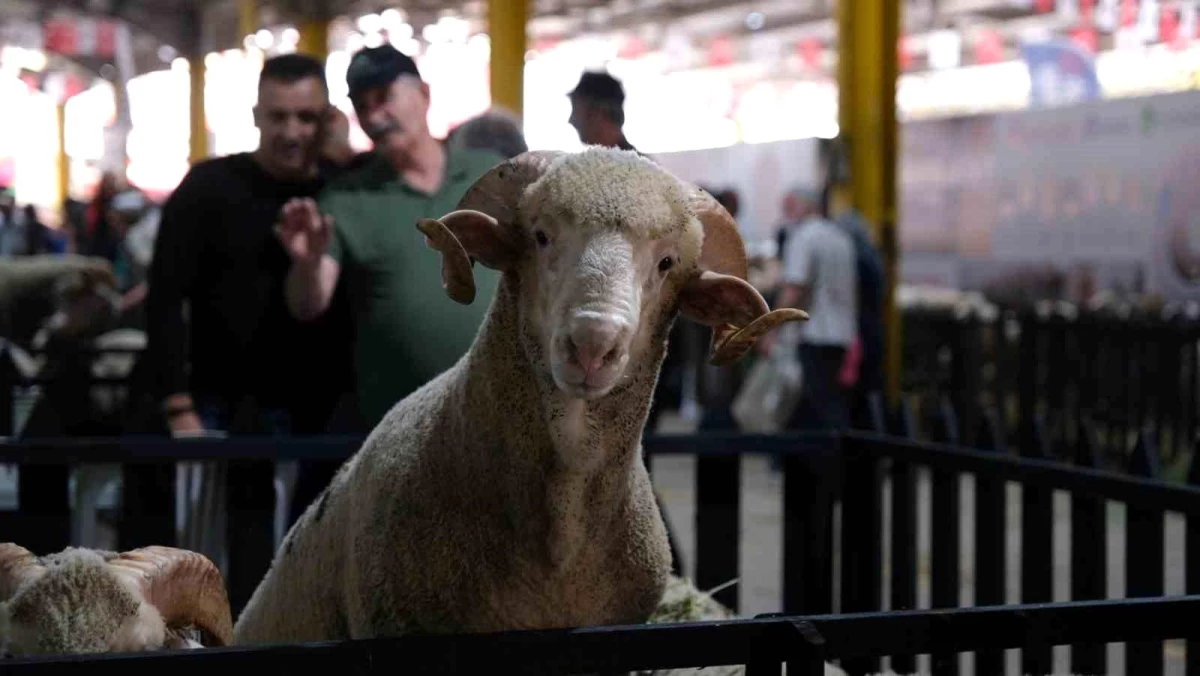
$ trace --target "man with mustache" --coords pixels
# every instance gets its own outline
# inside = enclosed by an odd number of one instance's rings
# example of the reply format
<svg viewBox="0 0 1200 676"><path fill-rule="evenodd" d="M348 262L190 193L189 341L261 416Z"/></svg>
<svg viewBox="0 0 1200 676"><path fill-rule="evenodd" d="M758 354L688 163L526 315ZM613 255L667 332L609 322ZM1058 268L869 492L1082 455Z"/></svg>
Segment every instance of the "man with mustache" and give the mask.
<svg viewBox="0 0 1200 676"><path fill-rule="evenodd" d="M344 289L352 305L356 330L356 377L360 412L367 429L373 428L392 405L456 362L471 345L500 278L497 273L476 265L477 301L467 306L446 302L441 287L440 258L430 255L416 224L420 218L437 218L455 209L460 198L475 181L504 158L491 152L451 147L431 135L427 122L431 94L412 59L387 44L357 51L346 72L349 95L362 128L375 144L370 159L332 182L316 201L309 199L294 200L284 208L278 234L292 260L286 287L287 304L294 316L307 321L325 314L336 289Z"/></svg>

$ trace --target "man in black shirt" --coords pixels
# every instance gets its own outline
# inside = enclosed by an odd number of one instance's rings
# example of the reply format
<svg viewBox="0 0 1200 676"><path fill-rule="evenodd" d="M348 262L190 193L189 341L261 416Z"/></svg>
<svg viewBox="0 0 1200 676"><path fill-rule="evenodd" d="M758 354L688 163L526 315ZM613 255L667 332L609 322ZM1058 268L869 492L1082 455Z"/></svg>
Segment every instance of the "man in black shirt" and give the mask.
<svg viewBox="0 0 1200 676"><path fill-rule="evenodd" d="M168 429L177 436L217 430L241 434L321 433L341 393L352 391L352 327L347 304L336 294L330 311L314 322L300 323L287 312L283 287L290 260L273 232L283 205L292 198L315 196L324 184L319 157L331 111L323 64L307 55L291 54L266 59L261 72L254 117L261 141L256 151L205 160L194 165L164 205L148 278L147 319L149 369ZM221 564L228 543L230 600L236 610L244 604L269 564L274 550L275 462L237 459L202 472L204 513L192 512L184 546L202 551ZM238 528L225 528L224 509L239 510Z"/></svg>
<svg viewBox="0 0 1200 676"><path fill-rule="evenodd" d="M196 163L164 205L149 278L147 306L149 351L167 425L175 436L215 429L259 433L291 433L299 423L313 423L315 398L331 409L334 397L345 389L349 366L336 356L350 351L346 325L336 313L309 324L294 320L284 305L283 283L290 261L272 232L282 206L291 198L316 195L324 183L317 160L330 107L322 63L307 56L292 54L271 58L263 64L254 116L261 135L258 149ZM190 317L183 318L186 301Z"/></svg>

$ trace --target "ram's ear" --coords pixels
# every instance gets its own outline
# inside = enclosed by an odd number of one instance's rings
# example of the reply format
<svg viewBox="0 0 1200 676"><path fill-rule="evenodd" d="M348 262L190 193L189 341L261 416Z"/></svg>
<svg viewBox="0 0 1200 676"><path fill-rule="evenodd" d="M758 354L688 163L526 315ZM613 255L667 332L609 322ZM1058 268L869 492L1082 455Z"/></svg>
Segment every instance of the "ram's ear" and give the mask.
<svg viewBox="0 0 1200 676"><path fill-rule="evenodd" d="M715 365L728 364L741 358L759 338L785 322L805 320L809 316L802 311L788 308L772 311L759 292L746 281L734 276L705 271L690 280L681 291L680 310L683 316L713 328L713 335L709 361Z"/></svg>
<svg viewBox="0 0 1200 676"><path fill-rule="evenodd" d="M462 304L469 304L474 301L475 289L472 271L473 260L477 260L487 267L498 270L507 270L518 258L519 250L504 227L494 218L482 212L473 210L456 210L439 219L421 219L416 226L425 236L427 244L442 254L443 262L442 270L443 286L450 298Z"/></svg>

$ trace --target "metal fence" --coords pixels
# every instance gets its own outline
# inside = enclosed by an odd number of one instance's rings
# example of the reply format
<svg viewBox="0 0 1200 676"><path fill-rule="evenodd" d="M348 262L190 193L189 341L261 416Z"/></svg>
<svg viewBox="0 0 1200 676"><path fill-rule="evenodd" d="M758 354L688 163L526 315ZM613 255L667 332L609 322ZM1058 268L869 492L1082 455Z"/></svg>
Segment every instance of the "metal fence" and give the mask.
<svg viewBox="0 0 1200 676"><path fill-rule="evenodd" d="M874 660L885 654L997 650L1017 647L1035 651L1082 641L1149 641L1195 637L1200 631L1193 620L1200 611L1200 595L1167 599L1110 601L1014 606L1000 608L851 614L821 617L775 616L735 621L590 628L450 636L416 636L280 646L216 648L203 650L37 658L7 661L0 669L17 676L89 674L107 667L126 676L171 674L177 676L241 669L349 674L528 674L533 675L605 673L745 664L747 676L786 674L820 676L827 659L843 662Z"/></svg>
<svg viewBox="0 0 1200 676"><path fill-rule="evenodd" d="M918 609L916 589L921 576L916 558L918 475L928 472L931 508L930 608L959 607L961 588L970 586L976 607L1004 605L1010 484L1019 488L1020 603L1052 602L1052 567L1055 562L1053 493L1062 491L1070 497L1070 600L1105 600L1109 567L1105 506L1110 501L1125 505L1125 595L1134 599L1164 595L1164 517L1171 511L1186 518L1186 594L1200 594L1200 488L1156 479L1156 455L1148 441L1137 445L1132 468L1143 476L1094 469L1086 454L1079 463L1023 457L1002 450L968 449L866 433L839 435L717 435L654 437L645 442L651 455L691 455L696 461L696 584L705 589L739 577L741 462L752 453L779 457L782 475L782 609L789 617ZM0 446L0 461L21 464L19 510L0 514L0 534L37 552L58 551L69 540L68 466L80 462L122 462L126 476L119 530L121 548L174 542L174 463L190 459L230 462L230 518L228 584L236 613L266 570L272 553L274 499L267 478L275 461L344 458L358 448L358 438L273 439L261 438L180 440L109 438L22 441ZM1164 639L1188 630L1186 619L1177 625L1147 624L1145 635L1137 627L1105 627L1100 605L1049 609L1046 618L1075 618L1079 626L1022 624L1021 613L886 615L827 620L864 628L859 652L848 643L827 643L851 674L878 673L882 654L897 672L913 671L913 655L929 653L934 674L958 674L957 652L975 650L975 674L1002 673L1004 649L1031 640L1020 655L1022 674L1051 672L1050 636L1071 644L1072 673L1104 673L1109 665L1103 643L1126 640L1126 674L1163 674ZM974 533L973 579L965 586L963 578L963 529ZM964 477L972 477L973 521L966 523L960 509ZM976 620L1010 627L973 635L956 633ZM1200 647L1187 644L1187 673L1200 674ZM896 630L916 647L900 646L880 628L899 621ZM716 593L720 601L737 608L737 586ZM1151 606L1116 604L1110 612L1148 613ZM675 636L630 630L628 641L651 641L640 636ZM350 660L373 649L344 647ZM727 640L749 651L749 638ZM731 648L721 659L745 659ZM1191 606L1166 604L1163 613ZM835 510L840 510L840 529L833 528ZM883 549L890 551L890 565L883 566ZM280 648L278 660L294 654ZM834 572L835 550L841 566Z"/></svg>
<svg viewBox="0 0 1200 676"><path fill-rule="evenodd" d="M990 437L1052 457L1071 458L1081 443L1092 443L1099 460L1116 468L1123 466L1137 436L1148 427L1154 430L1164 462L1185 461L1200 430L1200 315L1194 307L1176 306L1150 310L1121 307L1093 311L1064 303L1002 308L993 316L974 308L956 310L909 307L904 313L904 391L914 403L924 436L940 436L949 425L958 437L951 442L972 445Z"/></svg>

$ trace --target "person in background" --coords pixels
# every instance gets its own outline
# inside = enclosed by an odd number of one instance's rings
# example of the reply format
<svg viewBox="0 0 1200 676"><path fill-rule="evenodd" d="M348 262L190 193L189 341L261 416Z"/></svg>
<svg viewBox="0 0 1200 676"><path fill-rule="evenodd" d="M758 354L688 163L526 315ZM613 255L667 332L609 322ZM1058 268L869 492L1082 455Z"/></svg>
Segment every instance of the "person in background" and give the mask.
<svg viewBox="0 0 1200 676"><path fill-rule="evenodd" d="M259 432L291 433L295 422L312 422L309 416L293 415L306 399L327 399L330 391L343 385L336 376L343 365L337 325L300 323L290 316L283 302L283 286L290 260L272 233L281 208L291 198L315 195L325 182L317 164L330 106L322 63L305 55L290 54L269 58L262 67L254 116L261 140L257 150L206 160L193 166L164 205L148 278L147 314L149 347L160 382L164 415L173 434L194 433L206 429L226 430L241 405L251 398L261 414L246 423ZM296 364L310 364L313 353L327 354L313 372ZM190 321L183 320L184 304L190 305Z"/></svg>
<svg viewBox="0 0 1200 676"><path fill-rule="evenodd" d="M881 254L872 242L867 221L857 210L848 209L835 220L852 238L855 250L858 307L857 312L857 326L861 355L856 380L852 387L850 401L851 419L866 422L868 418L868 395L883 391L884 322L883 317L886 288L886 274Z"/></svg>
<svg viewBox="0 0 1200 676"><path fill-rule="evenodd" d="M146 281L161 214L160 210L140 190L130 189L118 194L110 201L109 225L120 237L120 246L114 265L118 279L118 291L122 293L121 308L124 324L135 326L145 326L144 302L148 289Z"/></svg>
<svg viewBox="0 0 1200 676"><path fill-rule="evenodd" d="M415 224L422 218L438 218L454 210L469 186L503 159L493 153L449 148L431 135L427 122L429 90L412 59L389 45L359 50L353 57L346 73L349 94L360 124L375 145L367 163L337 178L319 195L320 206L312 199L292 200L285 208L277 234L290 258L285 303L295 318L305 322L325 315L335 291L343 288L351 300L356 331L355 350L360 413L364 427L371 430L397 402L454 364L470 347L499 281L499 274L476 265L477 301L467 306L446 301L441 286L441 260L430 252Z"/></svg>
<svg viewBox="0 0 1200 676"><path fill-rule="evenodd" d="M33 256L49 254L66 254L68 247L67 239L62 231L53 229L43 223L39 216L36 208L32 205L24 206L26 234L26 255Z"/></svg>
<svg viewBox="0 0 1200 676"><path fill-rule="evenodd" d="M578 134L581 141L586 144L620 148L637 152L636 148L625 138L623 127L625 121L624 108L625 91L619 80L607 73L587 71L583 73L575 88L568 95L572 106L569 122Z"/></svg>
<svg viewBox="0 0 1200 676"><path fill-rule="evenodd" d="M849 423L848 397L838 378L846 356L857 336L858 312L856 255L852 237L843 229L820 216L820 193L798 186L785 195L783 210L789 222L778 306L804 308L811 318L799 326L798 357L803 378L800 402L789 424L789 428L813 431L831 431L844 429ZM776 345L779 331L766 336L761 349L768 352Z"/></svg>
<svg viewBox="0 0 1200 676"><path fill-rule="evenodd" d="M88 206L82 241L77 241L78 250L86 255L98 256L110 261L115 261L119 245L119 238L110 231L108 220L109 206L112 199L128 186L123 174L107 170L101 176L95 197Z"/></svg>
<svg viewBox="0 0 1200 676"><path fill-rule="evenodd" d="M462 149L473 149L495 152L505 159L510 159L529 150L523 134L520 121L515 115L503 108L494 106L489 110L466 121L453 130L446 141L448 145Z"/></svg>
<svg viewBox="0 0 1200 676"><path fill-rule="evenodd" d="M4 187L0 192L0 256L17 256L24 255L27 247L26 238L25 210L17 208L15 193L10 187Z"/></svg>
<svg viewBox="0 0 1200 676"><path fill-rule="evenodd" d="M305 323L291 317L284 302L284 283L291 261L273 233L282 207L291 198L315 196L326 181L318 166L330 104L323 62L304 54L283 54L263 61L253 115L261 138L257 149L195 163L163 206L147 281L147 370L151 375L165 422L172 435L193 435L207 431L281 436L322 432L342 393L350 388L350 335L341 310L327 313L321 321ZM241 572L227 583L235 607L246 601L264 570L250 570L239 561L269 561L274 545L275 461L235 460L202 472L202 490L214 493L215 512L195 517L196 526L183 539L221 563L227 541L231 568ZM225 508L243 511L236 529L225 530Z"/></svg>

